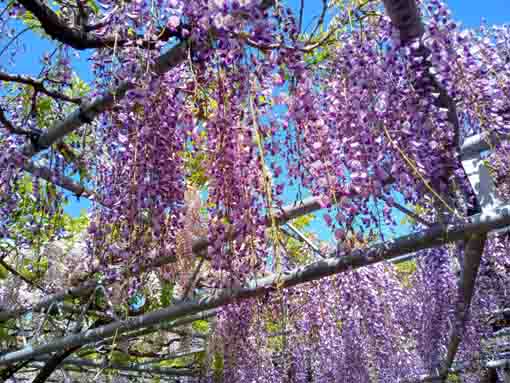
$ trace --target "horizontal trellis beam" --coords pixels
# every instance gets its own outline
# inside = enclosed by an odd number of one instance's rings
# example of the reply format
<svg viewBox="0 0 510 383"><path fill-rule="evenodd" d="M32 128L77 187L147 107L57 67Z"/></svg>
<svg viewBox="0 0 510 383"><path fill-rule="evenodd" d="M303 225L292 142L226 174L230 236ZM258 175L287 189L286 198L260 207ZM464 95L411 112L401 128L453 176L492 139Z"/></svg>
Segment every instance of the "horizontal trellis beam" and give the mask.
<svg viewBox="0 0 510 383"><path fill-rule="evenodd" d="M41 345L26 347L20 350L8 353L0 357L0 365L6 365L57 351L69 347L92 343L110 337L139 329L156 325L164 321L176 319L185 316L220 307L241 299L245 299L265 294L276 288L287 288L336 274L348 271L398 257L405 254L465 239L477 234L481 234L510 225L510 206L506 205L491 212L486 212L472 217L468 222L449 225L437 225L427 230L359 249L343 254L334 253L331 258L324 259L296 269L291 272L273 275L251 281L246 287L221 290L217 293L208 295L198 300L181 303L140 316L116 322L78 334L66 336Z"/></svg>
<svg viewBox="0 0 510 383"><path fill-rule="evenodd" d="M510 367L510 359L498 359L500 360L495 360L487 362L486 365L487 368L506 368Z"/></svg>
<svg viewBox="0 0 510 383"><path fill-rule="evenodd" d="M489 360L484 359L476 360L472 360L468 362L464 362L456 363L448 370L448 374L456 374L456 375L469 372L480 371L481 368L490 369L504 369L510 367L510 360L502 358L501 359ZM412 379L406 380L405 383L415 383L436 382L440 381L445 377L437 375L422 375Z"/></svg>
<svg viewBox="0 0 510 383"><path fill-rule="evenodd" d="M174 328L192 323L199 320L206 320L216 316L217 312L216 310L209 311L203 312L176 320L170 323L160 323L156 325L150 327L135 331L131 333L120 336L114 339L118 343L138 338L147 335L151 334L158 331L168 331L172 332Z"/></svg>
<svg viewBox="0 0 510 383"><path fill-rule="evenodd" d="M482 152L490 150L498 144L503 141L508 140L510 136L506 135L499 135L494 132L484 132L466 138L460 148L461 153L462 157L467 158Z"/></svg>
<svg viewBox="0 0 510 383"><path fill-rule="evenodd" d="M45 307L49 307L53 303L61 301L69 297L78 297L87 295L95 288L100 285L95 281L89 281L82 285L64 290L43 299L33 306L0 312L0 321L17 317L31 311L39 311ZM276 211L273 217L278 225L282 225L291 220L318 210L322 209L320 197L308 197L303 200L284 206ZM154 269L175 261L175 257L171 256L159 258L146 265L142 265L136 272L141 273L148 270ZM200 254L207 249L209 242L207 238L200 238L192 242L192 249L193 253ZM133 275L129 270L126 275ZM267 224L272 222L268 219Z"/></svg>
<svg viewBox="0 0 510 383"><path fill-rule="evenodd" d="M191 376L198 375L196 371L189 369L184 369L169 368L154 366L142 366L131 363L118 363L106 361L104 362L96 362L91 360L76 358L67 358L61 363L64 365L69 365L87 367L102 369L108 369L122 371L143 372L141 373L155 374L165 376ZM34 359L37 361L47 361L49 357L39 357Z"/></svg>
<svg viewBox="0 0 510 383"><path fill-rule="evenodd" d="M84 296L91 293L94 289L100 285L94 281L89 281L82 285L83 286L69 288L50 296L44 298L40 301L30 307L21 308L8 311L4 311L0 312L0 321L4 321L9 319L18 317L30 311L35 312L41 311L45 308L50 306L54 303L62 301L67 298L71 297L75 297Z"/></svg>
<svg viewBox="0 0 510 383"><path fill-rule="evenodd" d="M499 337L510 336L510 327L508 328L504 328L495 332L494 331L493 337L495 338Z"/></svg>

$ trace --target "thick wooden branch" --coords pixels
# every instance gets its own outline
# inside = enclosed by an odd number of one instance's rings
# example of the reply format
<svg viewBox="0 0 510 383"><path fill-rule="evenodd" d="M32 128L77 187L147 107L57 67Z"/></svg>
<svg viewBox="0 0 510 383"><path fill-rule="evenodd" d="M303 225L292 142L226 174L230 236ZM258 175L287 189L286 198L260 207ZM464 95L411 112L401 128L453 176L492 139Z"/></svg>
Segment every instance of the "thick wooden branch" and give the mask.
<svg viewBox="0 0 510 383"><path fill-rule="evenodd" d="M424 27L417 4L415 0L383 0L386 11L392 22L399 32L401 42L404 44L411 40L422 36L424 32Z"/></svg>
<svg viewBox="0 0 510 383"><path fill-rule="evenodd" d="M35 142L26 145L22 150L25 155L30 156L49 147L54 143L60 140L66 135L74 131L82 125L92 122L97 116L105 111L114 104L115 100L123 98L127 91L133 87L133 83L126 81L122 81L119 86L112 90L107 92L102 96L98 97L89 103L83 104L66 118L53 126L46 132L39 136Z"/></svg>
<svg viewBox="0 0 510 383"><path fill-rule="evenodd" d="M46 34L53 39L78 50L106 48L111 48L124 46L129 43L134 43L144 48L154 49L157 48L157 42L163 42L175 37L182 38L182 26L178 27L176 31L165 27L155 34L157 38L149 41L140 36L136 36L129 38L122 36L109 35L105 36L99 36L92 32L106 26L107 22L101 22L94 25L69 25L66 21L61 18L48 6L42 0L18 0L19 3L23 5L25 9L29 11L37 18ZM137 42L141 40L141 44Z"/></svg>
<svg viewBox="0 0 510 383"><path fill-rule="evenodd" d="M91 123L94 119L124 97L127 91L134 87L134 82L130 80L121 82L118 86L112 89L71 113L68 117L56 124L46 132L40 136L34 144L30 144L23 148L23 152L29 156L47 148L67 135L87 123ZM186 41L182 41L157 58L152 69L158 76L181 64L187 59L190 42ZM261 9L267 9L273 5L274 0L263 0L261 4ZM196 51L199 51L206 47L199 44L195 43L192 48ZM34 2L40 3L38 0L22 0L29 3ZM145 69L140 68L140 74L145 73Z"/></svg>
<svg viewBox="0 0 510 383"><path fill-rule="evenodd" d="M105 47L113 47L115 43L115 37L112 36L104 38L85 32L85 30L70 26L55 13L50 7L40 0L17 0L25 9L29 11L37 18L46 34L53 39L63 43L78 50L104 48Z"/></svg>
<svg viewBox="0 0 510 383"><path fill-rule="evenodd" d="M48 359L43 367L39 372L35 378L32 383L44 383L66 358L79 349L82 346L75 346L53 356Z"/></svg>
<svg viewBox="0 0 510 383"><path fill-rule="evenodd" d="M157 367L155 366L139 366L132 363L117 363L105 361L106 362L96 362L92 360L73 358L67 358L61 364L95 368L98 369L108 369L122 371L129 371L153 374L164 376L193 376L197 374L196 371L189 369Z"/></svg>
<svg viewBox="0 0 510 383"><path fill-rule="evenodd" d="M26 160L23 166L23 169L28 172L35 176L45 180L62 188L73 193L76 197L94 197L94 194L78 183L74 182L70 177L62 176L57 174L47 167L35 165L33 162ZM99 203L102 201L98 201Z"/></svg>
<svg viewBox="0 0 510 383"><path fill-rule="evenodd" d="M405 254L439 246L468 238L510 225L510 206L506 205L494 211L473 216L467 223L461 223L453 225L439 225L424 231L342 254L334 253L330 257L296 269L291 272L273 275L264 278L252 280L246 286L241 288L225 289L193 301L181 303L140 316L112 323L99 328L86 331L79 334L66 336L47 343L36 346L32 346L0 356L0 365L7 365L60 350L64 348L87 344L98 341L142 328L154 326L164 321L171 320L213 309L229 304L241 299L246 299L266 294L276 289L287 288L336 274L348 271L398 257Z"/></svg>
<svg viewBox="0 0 510 383"><path fill-rule="evenodd" d="M453 363L465 330L465 325L468 317L470 304L474 293L476 277L478 273L480 263L487 237L486 233L472 236L465 244L463 262L461 275L459 281L457 305L455 315L454 324L451 333L447 349L447 355L442 368L441 374L443 381L447 376L449 371Z"/></svg>

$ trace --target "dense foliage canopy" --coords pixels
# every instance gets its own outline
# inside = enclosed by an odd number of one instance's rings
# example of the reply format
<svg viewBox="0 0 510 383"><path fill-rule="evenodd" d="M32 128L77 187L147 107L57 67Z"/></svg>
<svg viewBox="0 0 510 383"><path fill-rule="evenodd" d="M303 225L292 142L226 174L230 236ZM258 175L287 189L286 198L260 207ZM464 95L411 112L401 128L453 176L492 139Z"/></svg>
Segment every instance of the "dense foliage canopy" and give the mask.
<svg viewBox="0 0 510 383"><path fill-rule="evenodd" d="M0 0L0 377L8 381L72 381L86 375L99 381L280 382L379 382L444 381L487 382L505 378L491 363L505 357L509 339L492 337L510 305L510 236L500 228L510 227L507 138L510 132L510 27L482 25L476 30L462 28L440 0L323 0L321 11L309 26L305 26L302 0L296 10L279 0L54 0ZM34 40L53 49L39 58L31 54ZM36 74L19 73L19 62L30 57ZM69 212L86 199L91 206L79 216Z"/></svg>

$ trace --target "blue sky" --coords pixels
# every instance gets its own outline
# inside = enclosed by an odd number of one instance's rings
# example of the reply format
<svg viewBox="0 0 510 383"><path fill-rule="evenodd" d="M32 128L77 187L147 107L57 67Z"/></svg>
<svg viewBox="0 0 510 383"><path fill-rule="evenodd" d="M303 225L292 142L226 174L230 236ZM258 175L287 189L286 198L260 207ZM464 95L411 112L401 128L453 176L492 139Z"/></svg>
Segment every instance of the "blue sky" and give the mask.
<svg viewBox="0 0 510 383"><path fill-rule="evenodd" d="M479 25L483 17L489 24L497 24L510 23L510 0L487 0L481 3L474 0L447 0L446 2L449 6L455 19L461 22L465 27L475 27ZM27 52L20 59L16 61L15 71L18 73L33 74L37 74L40 68L39 63L40 58L44 52L49 52L54 48L54 44L42 40L31 32L27 32L24 36L24 41L27 47ZM321 12L322 2L319 0L305 0L305 8L303 26L305 27L315 20ZM79 73L80 77L85 80L91 80L91 75L87 61L88 56L87 52L79 52L80 58L75 60L79 64L75 67ZM296 12L299 8L300 0L288 0L287 2ZM1 65L5 64L6 57L4 55L0 60Z"/></svg>
<svg viewBox="0 0 510 383"><path fill-rule="evenodd" d="M475 27L479 25L483 16L489 24L499 24L510 23L510 0L487 0L482 2L474 0L446 0L445 2L450 8L455 19L462 22L465 27ZM320 14L322 7L322 1L318 0L305 0L304 16L303 26L305 27L316 17ZM300 5L300 0L288 0L287 2L294 10L298 10Z"/></svg>
<svg viewBox="0 0 510 383"><path fill-rule="evenodd" d="M479 25L482 18L484 18L488 24L506 24L510 23L510 2L507 0L486 0L481 2L474 0L448 0L446 2L449 6L455 19L461 21L465 27L475 27Z"/></svg>
<svg viewBox="0 0 510 383"><path fill-rule="evenodd" d="M481 3L473 0L449 0L445 2L450 6L454 18L466 27L477 27L483 17L488 24L501 24L510 22L510 0L487 0ZM10 72L37 75L40 69L40 59L45 52L49 52L54 49L54 44L42 40L31 32L27 32L23 37L26 47L26 52L18 57L14 66L7 65L6 56L0 57L0 66L6 66ZM80 77L86 81L91 81L92 77L88 60L89 52L79 52L73 60L75 69ZM303 27L314 23L322 9L322 1L316 0L305 0ZM328 240L331 236L329 231L325 227L321 219L316 219L313 223L311 229L318 234L321 239ZM89 206L89 202L83 199L79 202L73 199L67 209L71 214L79 214L82 209ZM286 191L285 196L290 203L296 199L296 189ZM300 0L290 0L286 2L295 10L299 9ZM401 234L408 229L404 227L400 227L397 232ZM401 219L402 215L398 215L397 222Z"/></svg>

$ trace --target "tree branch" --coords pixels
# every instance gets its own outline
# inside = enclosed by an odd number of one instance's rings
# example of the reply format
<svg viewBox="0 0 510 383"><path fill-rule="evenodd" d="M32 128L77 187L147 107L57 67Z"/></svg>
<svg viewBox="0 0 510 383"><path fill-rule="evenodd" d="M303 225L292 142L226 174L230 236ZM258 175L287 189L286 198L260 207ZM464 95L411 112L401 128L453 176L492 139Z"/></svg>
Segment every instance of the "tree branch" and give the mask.
<svg viewBox="0 0 510 383"><path fill-rule="evenodd" d="M66 358L79 349L82 346L75 346L71 347L63 352L50 357L38 374L34 379L32 383L44 383L50 376Z"/></svg>
<svg viewBox="0 0 510 383"><path fill-rule="evenodd" d="M178 368L180 367L173 368L154 366L145 366L132 363L113 363L108 361L100 362L86 359L70 358L63 361L62 364L69 365L82 366L103 369L109 369L121 371L133 371L143 373L155 374L165 376L193 376L197 373L195 370L187 368ZM36 358L40 360L44 358Z"/></svg>
<svg viewBox="0 0 510 383"><path fill-rule="evenodd" d="M424 26L415 0L383 0L386 11L393 24L398 30L400 34L400 41L404 44L415 38L421 37L424 32Z"/></svg>
<svg viewBox="0 0 510 383"><path fill-rule="evenodd" d="M121 36L114 36L100 37L90 32L108 25L105 21L100 22L94 25L88 25L84 24L75 26L70 26L63 20L48 6L43 2L39 0L16 0L21 4L39 20L44 31L53 39L61 42L78 50L105 48L112 48L115 46L123 46L131 42L136 43L137 40L145 40L140 43L141 47L152 49L156 48L158 41L167 41L174 37L182 38L182 25L174 31L166 27L157 33L157 39L148 41L141 36L137 36L133 38L125 38ZM82 5L79 9L83 10Z"/></svg>
<svg viewBox="0 0 510 383"><path fill-rule="evenodd" d="M455 320L450 337L447 350L447 355L440 374L445 380L449 370L453 363L465 330L465 325L468 318L469 310L475 287L475 283L487 236L485 233L481 235L475 235L466 241L463 260L462 271L459 281L457 306L455 314Z"/></svg>
<svg viewBox="0 0 510 383"><path fill-rule="evenodd" d="M28 134L29 132L15 128L13 124L8 120L5 114L3 109L0 106L0 122L6 130L7 130L11 133L18 134Z"/></svg>
<svg viewBox="0 0 510 383"><path fill-rule="evenodd" d="M12 75L4 72L0 72L0 81L14 82L19 83L33 87L35 91L45 94L53 98L72 103L79 104L81 103L81 99L67 96L65 94L47 89L44 85L44 79L40 80L35 78L23 75Z"/></svg>
<svg viewBox="0 0 510 383"><path fill-rule="evenodd" d="M90 103L82 106L73 112L66 118L62 121L56 124L41 136L39 138L35 144L30 144L23 148L23 152L29 156L47 148L81 126L87 123L91 123L97 116L105 111L125 96L126 92L134 87L134 82L132 80L121 82L118 86L106 92L101 96L95 99ZM187 59L188 55L189 45L189 41L182 41L161 55L156 59L152 69L156 74L160 75L177 66ZM273 5L274 0L263 0L260 6L262 9L266 9ZM194 43L193 50L201 50L207 46ZM21 0L25 2L33 2L29 0ZM203 42L209 47L209 42Z"/></svg>
<svg viewBox="0 0 510 383"><path fill-rule="evenodd" d="M309 38L308 43L309 44L316 32L323 26L325 19L326 13L328 8L328 4L327 1L329 0L322 0L322 10L317 23L315 27L311 33Z"/></svg>
<svg viewBox="0 0 510 383"><path fill-rule="evenodd" d="M37 166L32 162L27 160L23 165L23 169L28 172L35 176L45 180L73 193L78 197L87 197L89 198L94 196L94 193L90 192L83 186L75 182L71 178L64 176L55 174L52 170L46 167L40 166L42 167Z"/></svg>
<svg viewBox="0 0 510 383"><path fill-rule="evenodd" d="M36 346L32 346L0 356L0 365L5 365L53 352L68 347L87 344L124 333L146 327L152 327L164 321L177 319L189 315L217 308L242 299L247 299L265 294L275 289L287 288L336 274L341 273L380 262L390 260L399 256L425 249L442 246L447 243L463 240L477 234L482 235L490 231L510 225L510 206L506 205L489 213L483 213L472 217L469 222L450 225L439 224L430 229L385 242L375 244L362 249L355 249L343 254L333 252L330 257L282 274L274 274L264 278L254 279L241 288L224 289L212 294L206 295L200 299L176 304L141 316L116 322L91 330L79 334L62 337L47 343Z"/></svg>
<svg viewBox="0 0 510 383"><path fill-rule="evenodd" d="M39 0L17 0L24 8L32 13L39 21L44 31L53 39L61 42L79 50L109 47L113 47L115 41L114 37L101 38L91 35L84 31L70 26L66 23L48 6Z"/></svg>
<svg viewBox="0 0 510 383"><path fill-rule="evenodd" d="M12 267L6 263L3 259L0 259L0 265L2 266L8 271L15 276L22 280L29 285L38 289L44 292L44 289L38 285L33 281L25 277L20 273Z"/></svg>

